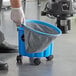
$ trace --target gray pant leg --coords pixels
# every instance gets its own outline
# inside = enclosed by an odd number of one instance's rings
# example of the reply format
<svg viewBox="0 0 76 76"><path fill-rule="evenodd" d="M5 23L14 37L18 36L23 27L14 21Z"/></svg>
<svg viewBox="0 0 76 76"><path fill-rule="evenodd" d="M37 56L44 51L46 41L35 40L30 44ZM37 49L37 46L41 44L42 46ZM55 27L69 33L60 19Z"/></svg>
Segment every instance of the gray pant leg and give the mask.
<svg viewBox="0 0 76 76"><path fill-rule="evenodd" d="M4 35L0 30L0 44L5 40ZM2 1L3 0L0 0L0 13L1 13Z"/></svg>

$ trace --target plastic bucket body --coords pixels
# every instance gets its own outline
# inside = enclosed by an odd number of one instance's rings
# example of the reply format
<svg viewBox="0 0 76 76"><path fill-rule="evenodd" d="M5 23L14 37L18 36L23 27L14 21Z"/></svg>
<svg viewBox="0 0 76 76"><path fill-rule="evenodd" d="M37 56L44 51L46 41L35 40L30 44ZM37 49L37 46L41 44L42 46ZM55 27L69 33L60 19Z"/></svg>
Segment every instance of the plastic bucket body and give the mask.
<svg viewBox="0 0 76 76"><path fill-rule="evenodd" d="M47 57L51 55L53 55L54 43L53 41L47 48L45 48L47 49L41 52L35 53L28 53L26 49L25 41L23 40L24 32L24 27L18 27L18 41L19 47L18 45L19 49L19 54L23 56L34 57Z"/></svg>

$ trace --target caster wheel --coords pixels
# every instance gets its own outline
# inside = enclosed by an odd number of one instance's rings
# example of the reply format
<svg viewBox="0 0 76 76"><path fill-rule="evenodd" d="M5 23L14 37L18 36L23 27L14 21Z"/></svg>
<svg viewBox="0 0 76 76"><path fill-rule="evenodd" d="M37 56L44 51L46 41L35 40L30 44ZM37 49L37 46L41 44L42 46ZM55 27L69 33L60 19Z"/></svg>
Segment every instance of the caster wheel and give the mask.
<svg viewBox="0 0 76 76"><path fill-rule="evenodd" d="M52 55L47 57L46 56L47 61L51 61L52 60L54 56Z"/></svg>
<svg viewBox="0 0 76 76"><path fill-rule="evenodd" d="M66 34L68 30L68 26L59 26L59 27L64 35L65 34Z"/></svg>
<svg viewBox="0 0 76 76"><path fill-rule="evenodd" d="M62 33L65 34L66 34L68 30L68 26L63 26L62 29Z"/></svg>
<svg viewBox="0 0 76 76"><path fill-rule="evenodd" d="M41 62L39 58L35 58L37 59L33 59L35 60L33 61L35 65L39 65Z"/></svg>
<svg viewBox="0 0 76 76"><path fill-rule="evenodd" d="M20 55L18 55L16 59L17 61L17 63L22 63L22 56Z"/></svg>
<svg viewBox="0 0 76 76"><path fill-rule="evenodd" d="M68 28L68 30L71 30L71 23L69 19L67 22Z"/></svg>

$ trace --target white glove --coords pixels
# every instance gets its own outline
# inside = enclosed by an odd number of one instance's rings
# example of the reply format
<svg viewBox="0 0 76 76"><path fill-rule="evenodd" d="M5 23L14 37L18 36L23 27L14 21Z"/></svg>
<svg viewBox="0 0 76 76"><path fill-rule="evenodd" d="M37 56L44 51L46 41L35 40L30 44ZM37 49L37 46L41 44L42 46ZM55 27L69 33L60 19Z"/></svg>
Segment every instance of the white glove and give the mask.
<svg viewBox="0 0 76 76"><path fill-rule="evenodd" d="M17 24L15 25L19 25L19 26L23 23L24 23L25 18L24 13L22 8L21 7L19 8L12 8L11 11L11 19Z"/></svg>

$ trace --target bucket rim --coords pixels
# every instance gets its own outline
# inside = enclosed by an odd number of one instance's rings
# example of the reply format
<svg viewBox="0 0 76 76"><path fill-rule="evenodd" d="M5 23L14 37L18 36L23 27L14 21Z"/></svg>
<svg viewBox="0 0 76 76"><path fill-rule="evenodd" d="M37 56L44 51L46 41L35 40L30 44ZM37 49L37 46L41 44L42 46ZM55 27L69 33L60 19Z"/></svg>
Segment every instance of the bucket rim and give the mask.
<svg viewBox="0 0 76 76"><path fill-rule="evenodd" d="M25 21L27 22L26 23L28 22L32 23L36 23L41 24L46 26L46 25L51 28L52 28L58 32L58 34L52 34L46 33L33 29L28 26L24 24L22 24L23 26L29 29L34 32L44 35L51 36L59 36L63 33L62 32L59 28L52 24L39 20L33 20L29 19Z"/></svg>

